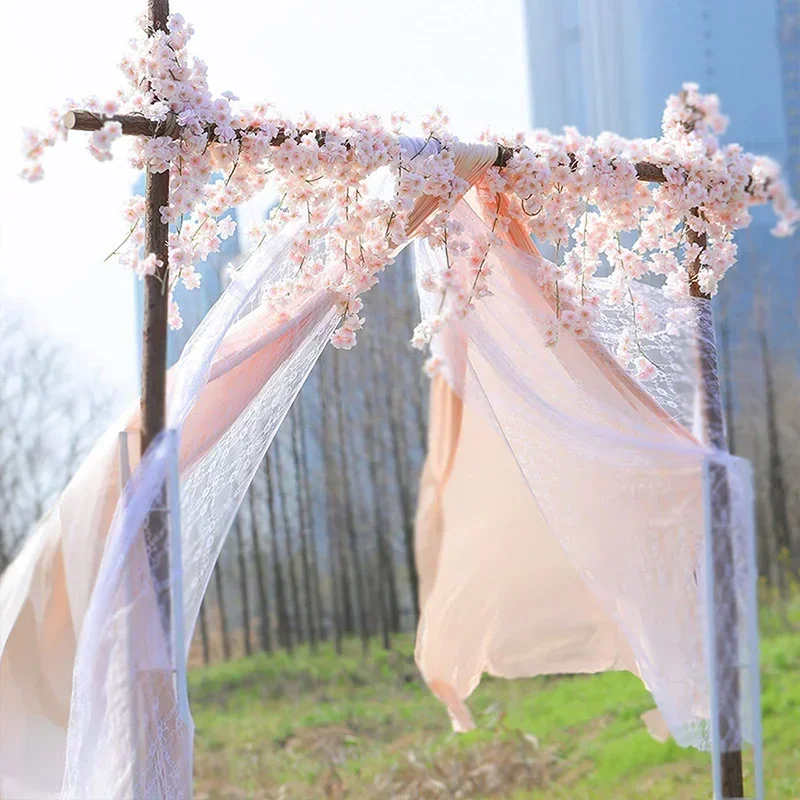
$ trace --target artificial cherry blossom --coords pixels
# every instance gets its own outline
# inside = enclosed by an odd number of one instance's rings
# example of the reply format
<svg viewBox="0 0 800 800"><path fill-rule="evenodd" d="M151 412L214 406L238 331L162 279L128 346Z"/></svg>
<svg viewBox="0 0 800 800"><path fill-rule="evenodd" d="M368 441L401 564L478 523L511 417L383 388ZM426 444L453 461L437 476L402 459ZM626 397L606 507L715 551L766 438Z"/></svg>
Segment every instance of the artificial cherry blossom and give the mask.
<svg viewBox="0 0 800 800"><path fill-rule="evenodd" d="M406 118L393 114L389 130L374 116L340 115L333 124L321 124L308 113L293 121L279 116L266 102L243 108L233 93L211 94L205 64L187 52L193 29L179 14L173 14L165 31L149 31L146 19L141 20L142 32L119 65L128 87L106 102L90 97L53 112L47 133L25 132L26 180L40 180L42 153L66 135L62 112L83 107L103 119L116 113L137 114L163 126L163 135L134 140L131 159L135 168L170 174L170 201L158 211L169 226L169 324L178 329L183 323L172 293L179 281L190 291L201 284L196 267L236 231L228 212L271 185L282 199L270 218L250 231L256 251L281 226L294 221L300 229L286 258L292 269L284 279L265 288L263 300L285 319L293 303L320 286L334 294L341 322L330 339L335 347L351 349L364 322L361 299L408 240L411 213L423 195L438 199L438 210L415 233L443 253L444 269L421 277L422 288L440 297L438 312L415 328L411 344L423 350L448 323L464 319L481 299L491 296L495 255L510 225L521 223L534 240L553 249L553 261L541 260L532 277L552 301L553 317L541 320L545 345L556 346L561 331L584 339L602 302L627 307L629 321L620 336L616 354L645 380L658 368L645 357L641 341L657 332L654 314L631 292L632 283L653 275L669 297L687 297L693 280L709 296L737 258L732 232L750 224L750 205L770 202L778 216L775 235L791 235L800 216L775 163L718 141L727 124L715 95L702 95L693 83L667 101L660 139L629 140L607 133L591 139L568 127L558 136L542 130L495 141L515 151L506 165L489 169L476 187L490 231L470 241L452 212L470 186L455 170L456 141L440 108L422 122L426 145L413 154L403 150L397 137ZM153 254L142 257L146 203L138 196L127 202L123 214L131 230L114 255L141 277L164 272ZM108 120L89 138L88 149L97 159L108 160L122 131L119 122ZM661 166L665 182L650 185L638 180L637 161ZM394 176L394 190L388 197L373 190L370 178L387 168ZM595 285L598 271L610 273L610 288L601 296ZM434 375L443 367L440 357L427 360L425 371Z"/></svg>

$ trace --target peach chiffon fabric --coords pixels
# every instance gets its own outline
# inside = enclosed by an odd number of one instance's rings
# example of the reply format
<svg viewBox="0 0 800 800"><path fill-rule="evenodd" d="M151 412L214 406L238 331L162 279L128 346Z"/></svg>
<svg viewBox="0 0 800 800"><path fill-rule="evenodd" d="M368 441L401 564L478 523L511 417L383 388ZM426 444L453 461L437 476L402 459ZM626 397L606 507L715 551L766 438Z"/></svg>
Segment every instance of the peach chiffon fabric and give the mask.
<svg viewBox="0 0 800 800"><path fill-rule="evenodd" d="M74 697L74 673L82 632L102 564L109 531L120 501L119 431L127 431L133 471L137 468L140 424L138 404L105 432L55 505L37 527L0 580L0 800L80 797L80 786L92 786L93 797L130 796L139 781L132 759L137 748L122 740L109 755L108 731L104 735L104 764L95 764L96 775L86 776L85 764L68 765L67 737L70 730L75 751L92 756L91 728L113 705L106 672L103 693L97 692L100 713L87 713L87 733L71 731ZM178 363L169 375L170 385L179 382L178 401L191 407L181 426L179 469L182 484L215 447L229 444L230 433L271 378L334 318L334 297L322 290L303 300L284 318L277 319L269 310L257 307L229 329L213 355L210 371L197 397L184 398L186 387L197 381L202 365ZM171 687L158 687L158 673L129 676L128 681L152 681L144 696L151 697L152 708L141 709L139 738L148 746L165 747L159 762L191 764L191 754L170 718L178 702ZM488 146L457 147L456 172L472 185L495 158L495 148ZM128 622L128 635L152 637L153 598L139 599L134 614L152 616ZM124 572L141 576L148 574L145 550L139 542L129 550ZM412 233L439 205L434 198L423 198L412 212L410 227ZM213 561L200 567L205 574L184 575L184 583L206 586ZM185 785L170 787L169 798L191 797L191 775L181 777ZM92 653L92 674L103 674L102 653ZM157 663L163 643L147 641ZM128 693L134 690L123 682L115 691ZM78 780L65 781L65 775L80 772ZM414 151L427 143L409 141ZM202 493L202 487L193 486L194 497Z"/></svg>
<svg viewBox="0 0 800 800"><path fill-rule="evenodd" d="M422 615L417 648L417 659L435 694L446 703L457 730L469 730L474 726L463 700L476 688L482 673L511 678L542 674L592 672L614 669L637 671L635 659L622 631L604 609L549 528L509 448L486 420L458 395L442 377L435 378L431 389L429 452L422 475L416 527L416 554L419 573Z"/></svg>
<svg viewBox="0 0 800 800"><path fill-rule="evenodd" d="M65 765L64 758L76 648L104 551L105 542L120 494L119 431L127 431L133 470L139 461L140 414L138 408L128 412L99 440L50 513L40 523L0 581L0 799L59 797ZM221 437L295 345L295 330L316 322L332 305L324 292L304 304L289 321L277 322L260 310L233 327L216 354L207 385L186 420L181 441L180 471L186 474ZM130 573L147 572L144 548L134 548L131 556L142 563L130 565Z"/></svg>
<svg viewBox="0 0 800 800"><path fill-rule="evenodd" d="M683 743L703 743L709 705L703 636L705 622L700 579L704 523L703 464L708 451L628 374L596 338L576 339L563 332L556 348L545 348L541 321L554 305L527 270L540 256L521 225L514 224L508 232L492 277L494 296L480 301L460 326L441 335L438 345L450 368L434 380L431 391L428 454L421 479L415 534L421 605L416 661L431 690L446 704L456 731L474 726L465 702L485 673L508 678L546 674L628 670L643 679L669 717L670 728ZM459 216L469 233L484 226L477 204L470 198ZM668 731L662 715L649 711L644 717L653 734L662 739ZM418 263L436 256L422 251ZM671 619L660 622L667 605Z"/></svg>

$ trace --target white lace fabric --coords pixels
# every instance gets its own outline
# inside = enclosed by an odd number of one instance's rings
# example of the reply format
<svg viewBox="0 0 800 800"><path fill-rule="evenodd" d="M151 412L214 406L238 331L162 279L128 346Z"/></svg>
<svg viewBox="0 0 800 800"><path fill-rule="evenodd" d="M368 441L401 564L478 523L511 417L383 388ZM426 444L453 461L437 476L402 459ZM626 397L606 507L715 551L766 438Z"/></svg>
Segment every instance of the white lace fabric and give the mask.
<svg viewBox="0 0 800 800"><path fill-rule="evenodd" d="M646 300L660 323L639 345L659 369L650 383L640 385L602 343L617 340L624 308L602 303L590 336L580 339L563 330L555 347L545 346L555 299L534 280L543 260L532 246L524 250L508 242L496 251L491 296L480 301L464 319L436 336L434 347L448 365L433 391L428 463L423 476L417 534L422 603L416 658L427 681L448 707L457 729L472 727L465 701L485 673L508 677L624 668L640 676L654 697L667 728L679 743L709 750L714 745L710 720L720 718L718 749L737 750L745 740L758 741L758 685L751 481L748 463L704 443L691 432L704 391L698 379L697 360L714 341L707 300L671 301L661 292L639 283L635 300ZM435 313L439 301L423 289L426 270L441 271L444 255L422 243L417 245L418 282L423 316ZM468 198L456 214L471 240L488 229ZM715 636L707 626L717 619L718 680L708 681ZM708 597L708 570L715 572L717 600ZM715 550L707 550L706 530L713 531ZM718 443L725 432L702 432ZM714 694L727 679L729 691Z"/></svg>

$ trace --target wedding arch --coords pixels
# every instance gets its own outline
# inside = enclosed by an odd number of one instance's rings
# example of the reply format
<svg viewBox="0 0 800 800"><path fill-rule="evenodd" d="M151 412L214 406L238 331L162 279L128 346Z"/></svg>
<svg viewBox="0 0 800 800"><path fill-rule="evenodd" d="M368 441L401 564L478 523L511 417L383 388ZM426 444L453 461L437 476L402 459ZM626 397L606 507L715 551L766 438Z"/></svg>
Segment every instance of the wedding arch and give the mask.
<svg viewBox="0 0 800 800"><path fill-rule="evenodd" d="M630 141L608 133L592 140L571 129L466 145L449 134L441 111L426 119L420 139L402 135L402 117L387 130L376 117L341 116L334 124L281 118L265 104L243 109L229 93L214 98L208 90L205 65L187 54L191 27L161 0L150 0L142 34L121 64L130 88L117 101L72 103L55 113L48 133L27 133L28 179L40 179L43 152L70 130L93 131L88 149L102 161L120 136L132 135L134 164L147 173L147 193L125 209L131 232L117 255L146 282L142 400L101 438L56 505L34 531L0 583L0 692L16 700L0 709L0 732L17 731L0 765L0 789L33 797L190 798L193 729L186 690L186 652L209 576L240 501L280 424L325 346L354 347L368 291L404 246L415 247L421 318L411 343L427 351L426 371L432 376L429 452L422 479L417 527L421 614L415 654L424 679L447 707L457 730L472 726L465 702L484 672L507 677L626 668L642 678L659 708L646 719L653 731L713 752L716 797L743 797L741 748L749 740L755 753L755 794L762 798L752 502L749 465L726 452L710 299L736 255L733 231L750 223L749 206L770 202L779 217L775 233L788 236L800 218L774 163L717 141L726 124L716 100L689 84L667 102L661 139ZM278 209L255 233L255 246L166 376L166 326L182 324L171 290L199 285L194 267L235 230L226 212L269 185L282 195Z"/></svg>

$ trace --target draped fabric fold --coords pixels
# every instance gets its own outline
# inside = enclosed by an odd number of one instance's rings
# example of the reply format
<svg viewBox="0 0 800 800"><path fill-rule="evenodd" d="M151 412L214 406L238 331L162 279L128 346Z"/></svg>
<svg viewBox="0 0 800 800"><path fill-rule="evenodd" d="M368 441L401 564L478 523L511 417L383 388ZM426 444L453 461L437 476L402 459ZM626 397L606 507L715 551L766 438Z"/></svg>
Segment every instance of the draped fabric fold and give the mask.
<svg viewBox="0 0 800 800"><path fill-rule="evenodd" d="M296 268L287 257L297 231L290 223L251 256L193 335L168 378L168 430L139 462L139 407L125 414L98 442L52 510L36 528L0 582L0 798L106 800L110 797L156 797L179 800L191 797L192 721L172 682L170 649L155 598L166 587L154 586L141 530L149 512L164 502L161 490L173 459L178 459L186 647L189 642L210 575L243 495L278 428L342 315L322 275L317 288L276 313L268 302L269 289ZM457 175L473 183L496 157L493 146L458 146L455 161ZM129 433L133 477L122 495L120 490L119 431ZM439 200L424 197L411 214L411 233L438 209ZM408 139L401 144L413 154L435 143Z"/></svg>
<svg viewBox="0 0 800 800"><path fill-rule="evenodd" d="M42 521L0 583L2 630L0 737L4 745L0 763L0 796L87 798L121 796L189 797L191 782L191 720L181 716L174 688L155 677L169 670L168 652L140 530L147 513L157 502L171 456L169 438L164 435L138 466L139 408L124 415L99 441L50 514ZM263 454L333 329L336 318L332 298L323 288L299 302L290 314L277 316L259 302L267 285L280 278L292 232L286 229L241 271L190 341L182 358L169 374L168 424L182 430L179 467L182 485L184 600L188 644L208 578L235 511ZM120 504L120 460L118 431L128 432L135 478ZM5 703L19 700L16 710ZM49 735L43 748L42 732Z"/></svg>
<svg viewBox="0 0 800 800"><path fill-rule="evenodd" d="M752 531L749 465L703 445L692 433L696 346L713 332L702 327L710 318L695 301L667 303L663 295L642 284L639 290L658 316L682 320L680 329L647 343L647 352L660 373L646 391L603 345L604 336L620 322L602 310L590 336L578 337L565 330L554 347L546 347L546 328L556 301L534 279L544 261L528 238L512 226L495 252L490 297L483 299L458 323L438 333L433 345L447 366L432 386L428 457L421 481L416 543L422 599L416 658L426 681L447 706L458 730L472 725L465 703L484 673L505 677L627 669L642 678L674 738L681 744L710 748L706 572L710 568L704 537L709 509L724 519L735 549L730 579L736 593L739 627L726 663L754 665L758 659L744 621L753 618L755 571L751 551ZM417 265L423 317L433 306L424 289L426 273L442 269L442 254L423 243L417 246ZM487 230L475 196L461 203L456 216L472 240ZM717 464L726 481L708 498L707 464ZM748 698L756 675L741 670L741 693ZM653 731L664 734L659 718L647 715ZM741 745L732 735L729 750Z"/></svg>
<svg viewBox="0 0 800 800"><path fill-rule="evenodd" d="M0 797L68 797L77 799L116 796L186 797L190 778L180 766L191 763L191 723L177 720L178 700L172 687L154 685L148 677L169 668L167 649L140 529L164 482L171 453L168 439L163 436L138 466L139 409L127 414L99 441L55 507L34 532L0 583L1 638L0 687L4 703L0 715ZM216 305L187 355L170 373L170 423L184 417L179 466L182 483L184 594L188 644L208 578L235 511L263 454L336 324L332 300L323 290L306 300L287 321L253 310L219 342L256 287L236 287L226 297L238 300L231 309ZM120 479L119 430L128 432L135 477L122 503L118 504ZM180 402L201 388L190 409ZM132 672L136 689L128 693L125 680ZM43 747L41 732L50 730L49 747ZM133 724L140 728L138 742L131 742ZM130 756L140 752L138 766ZM271 265L274 255L261 260Z"/></svg>

